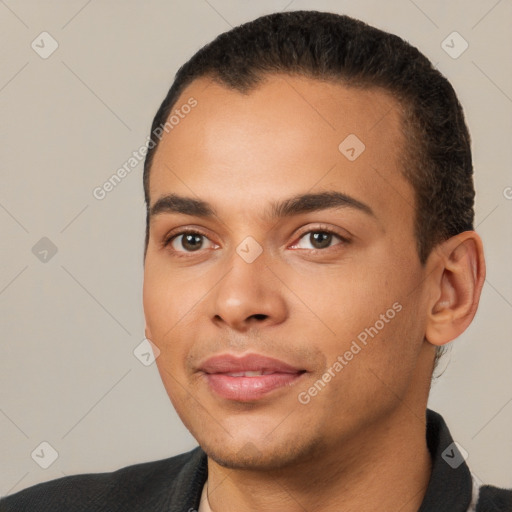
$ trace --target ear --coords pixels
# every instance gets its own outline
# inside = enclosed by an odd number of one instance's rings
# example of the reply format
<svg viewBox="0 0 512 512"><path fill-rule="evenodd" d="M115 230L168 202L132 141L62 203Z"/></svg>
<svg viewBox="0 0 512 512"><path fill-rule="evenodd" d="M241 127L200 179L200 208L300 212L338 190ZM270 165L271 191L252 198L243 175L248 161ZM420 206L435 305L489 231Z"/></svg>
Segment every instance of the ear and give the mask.
<svg viewBox="0 0 512 512"><path fill-rule="evenodd" d="M466 231L455 236L440 244L432 253L434 269L430 275L432 282L432 298L429 305L425 337L430 344L437 346L444 345L459 336L469 325L473 319L477 309L485 277L485 263L482 242L477 233L473 231Z"/></svg>

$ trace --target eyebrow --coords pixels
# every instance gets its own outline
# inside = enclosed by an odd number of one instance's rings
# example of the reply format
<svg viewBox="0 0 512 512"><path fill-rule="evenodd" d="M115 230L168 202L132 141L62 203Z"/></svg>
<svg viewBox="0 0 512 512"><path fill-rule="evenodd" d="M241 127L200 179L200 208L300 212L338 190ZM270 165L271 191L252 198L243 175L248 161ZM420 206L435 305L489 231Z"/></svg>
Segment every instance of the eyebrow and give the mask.
<svg viewBox="0 0 512 512"><path fill-rule="evenodd" d="M268 215L272 218L286 217L319 210L348 208L357 210L371 216L375 217L373 210L366 204L348 195L335 191L324 191L326 192L299 194L289 198L271 203ZM149 211L149 216L153 217L163 213L175 213L199 217L210 218L218 215L214 207L205 201L175 194L169 194L158 199Z"/></svg>

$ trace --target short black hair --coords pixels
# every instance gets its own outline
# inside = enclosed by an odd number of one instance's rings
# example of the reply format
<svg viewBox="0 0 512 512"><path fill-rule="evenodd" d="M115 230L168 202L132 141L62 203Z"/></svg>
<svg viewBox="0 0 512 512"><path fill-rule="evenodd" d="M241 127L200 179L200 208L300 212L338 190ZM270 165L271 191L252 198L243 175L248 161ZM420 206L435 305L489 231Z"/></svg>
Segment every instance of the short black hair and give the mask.
<svg viewBox="0 0 512 512"><path fill-rule="evenodd" d="M402 127L406 145L400 159L403 173L415 190L415 231L419 259L424 264L433 247L440 242L464 231L473 229L474 213L474 192L470 139L462 108L450 83L419 50L397 36L375 28L347 16L315 11L291 11L263 16L223 33L196 53L178 70L173 83L153 120L148 151L145 159L143 180L147 213L145 251L149 240L149 185L151 165L160 140L161 128L167 122L173 108L184 89L196 79L207 77L226 87L246 93L258 86L268 74L281 73L303 76L359 88L379 87L397 99L402 109Z"/></svg>

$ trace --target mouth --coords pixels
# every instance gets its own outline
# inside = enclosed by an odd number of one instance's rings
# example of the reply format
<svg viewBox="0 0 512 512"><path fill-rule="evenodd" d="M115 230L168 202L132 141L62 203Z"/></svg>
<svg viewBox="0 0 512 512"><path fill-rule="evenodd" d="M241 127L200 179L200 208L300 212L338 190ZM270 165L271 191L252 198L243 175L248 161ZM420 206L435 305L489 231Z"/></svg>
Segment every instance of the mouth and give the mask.
<svg viewBox="0 0 512 512"><path fill-rule="evenodd" d="M211 357L199 368L204 374L211 391L222 398L233 401L246 402L255 401L281 389L294 385L307 370L297 368L283 361L257 354L247 354L241 357L227 354Z"/></svg>

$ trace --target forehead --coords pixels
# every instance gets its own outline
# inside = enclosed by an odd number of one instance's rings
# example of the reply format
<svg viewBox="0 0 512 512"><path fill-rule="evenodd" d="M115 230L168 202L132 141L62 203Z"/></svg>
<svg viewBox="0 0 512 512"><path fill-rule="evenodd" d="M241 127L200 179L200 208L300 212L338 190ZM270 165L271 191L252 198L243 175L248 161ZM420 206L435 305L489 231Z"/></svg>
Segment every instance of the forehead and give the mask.
<svg viewBox="0 0 512 512"><path fill-rule="evenodd" d="M401 158L405 145L402 129L400 104L388 93L378 88L357 88L309 78L286 75L268 75L261 84L244 94L205 78L196 80L185 89L173 108L173 114L181 119L163 136L153 162L150 181L150 195L152 205L161 195L172 193L199 196L214 205L228 198L232 205L244 210L249 206L248 197L256 203L313 190L336 189L370 203L374 209L396 214L408 209L407 214L410 218L414 193L401 173ZM182 107L192 101L197 103L192 109Z"/></svg>

